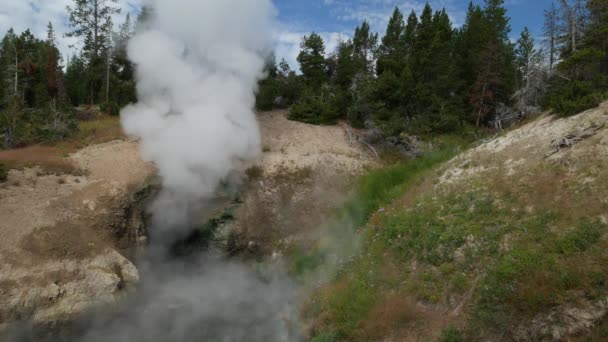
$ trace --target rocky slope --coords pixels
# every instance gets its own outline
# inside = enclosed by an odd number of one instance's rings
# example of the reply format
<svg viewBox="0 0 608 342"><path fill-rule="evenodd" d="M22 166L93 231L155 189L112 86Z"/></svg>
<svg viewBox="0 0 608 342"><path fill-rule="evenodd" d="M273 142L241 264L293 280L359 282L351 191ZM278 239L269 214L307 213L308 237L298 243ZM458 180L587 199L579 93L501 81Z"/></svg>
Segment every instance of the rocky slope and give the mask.
<svg viewBox="0 0 608 342"><path fill-rule="evenodd" d="M134 251L145 243L141 198L145 198L148 181L154 174L154 168L140 159L136 142L114 141L88 147L69 156L69 160L83 175L47 175L37 168L11 171L8 182L0 188L0 232L4 238L0 242L0 327L16 322L32 320L36 323L46 324L68 320L97 305L111 303L126 295L139 280ZM322 127L288 121L283 110L259 114L264 151L259 161L243 172L247 174L235 218L225 232L217 237L222 247L267 254L280 251L288 245L288 240L309 235L323 219L323 215L339 204L348 189L349 180L374 164L373 155L367 148L350 141L346 129L340 126ZM230 245L229 239L235 237L238 243Z"/></svg>
<svg viewBox="0 0 608 342"><path fill-rule="evenodd" d="M2 235L0 242L0 328L12 322L31 319L35 323L47 324L72 318L94 305L111 302L120 297L139 280L139 275L135 266L128 258L135 247L142 244L145 235L137 193L146 187L146 181L154 172L153 167L140 159L135 142L115 141L109 143L88 147L69 157L70 161L82 171L82 175L46 175L38 168L11 171L8 180L0 189L0 231Z"/></svg>
<svg viewBox="0 0 608 342"><path fill-rule="evenodd" d="M261 126L264 152L260 160L244 172L248 177L242 193L242 203L237 210L233 233L240 241L241 247L256 252L277 255L293 246L297 240L315 240L319 235L318 227L334 213L335 208L341 205L348 194L354 178L376 164L375 156L367 147L349 139L346 126L315 126L287 120L287 113L283 111L260 113L258 117Z"/></svg>

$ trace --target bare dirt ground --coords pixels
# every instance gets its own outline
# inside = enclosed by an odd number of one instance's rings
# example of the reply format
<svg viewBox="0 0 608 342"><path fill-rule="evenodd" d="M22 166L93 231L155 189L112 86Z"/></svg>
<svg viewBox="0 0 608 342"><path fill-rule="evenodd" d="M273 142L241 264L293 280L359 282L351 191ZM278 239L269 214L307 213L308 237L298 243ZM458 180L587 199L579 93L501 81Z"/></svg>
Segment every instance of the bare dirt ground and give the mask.
<svg viewBox="0 0 608 342"><path fill-rule="evenodd" d="M327 173L339 173L345 175L356 175L361 173L364 168L368 166L373 158L371 151L363 149L360 145L350 142L344 126L315 126L287 120L287 112L283 111L263 112L258 116L262 131L264 156L259 164L267 174L283 173L287 170L320 169Z"/></svg>
<svg viewBox="0 0 608 342"><path fill-rule="evenodd" d="M498 173L513 177L546 162L563 166L569 169L571 173L586 176L589 172L580 172L581 168L588 168L593 161L601 161L608 156L608 101L597 107L572 117L559 119L547 114L518 129L511 131L461 155L445 166L445 171L441 178L441 184L460 183L475 178L482 177L486 174ZM591 129L596 131L591 135L571 146L558 146L560 141L569 136L576 136ZM581 181L594 181L590 178L582 178Z"/></svg>
<svg viewBox="0 0 608 342"><path fill-rule="evenodd" d="M99 123L84 123L92 127L78 141L91 141L92 145L77 150L68 142L65 155L61 146L31 148L0 152L0 159L20 169L10 171L8 182L0 186L0 321L0 328L12 322L30 319L41 324L69 319L98 304L110 303L124 295L124 290L132 287L139 279L138 269L126 257L126 250L144 239L137 216L141 210L133 210L134 194L154 173L154 167L141 160L136 142L121 140L98 143L107 137L117 136L117 120ZM343 198L348 189L349 180L374 164L372 153L349 139L343 126L315 126L288 121L284 110L259 114L264 152L259 162L248 171L249 185L244 191L244 203L238 213L237 227L245 242L273 249L281 238L315 225L322 219L322 213L327 212ZM43 167L28 167L38 162Z"/></svg>
<svg viewBox="0 0 608 342"><path fill-rule="evenodd" d="M244 204L238 209L236 231L245 245L252 246L266 254L277 254L291 247L296 240L318 240L310 234L318 234L318 228L343 202L350 191L350 187L355 177L376 164L373 153L364 146L350 141L345 126L316 126L287 120L287 114L284 110L258 114L263 140L263 154L260 160L246 172L249 177L248 185L244 192Z"/></svg>
<svg viewBox="0 0 608 342"><path fill-rule="evenodd" d="M138 241L138 234L126 214L126 209L132 205L132 194L135 189L143 185L148 177L154 173L153 167L140 160L136 143L125 141L114 141L85 148L60 162L76 170L80 170L78 175L64 174L50 174L38 167L10 171L8 180L0 189L0 233L0 324L28 317L39 323L67 318L80 312L95 303L112 301L123 289L136 282L139 276L134 265L119 253Z"/></svg>

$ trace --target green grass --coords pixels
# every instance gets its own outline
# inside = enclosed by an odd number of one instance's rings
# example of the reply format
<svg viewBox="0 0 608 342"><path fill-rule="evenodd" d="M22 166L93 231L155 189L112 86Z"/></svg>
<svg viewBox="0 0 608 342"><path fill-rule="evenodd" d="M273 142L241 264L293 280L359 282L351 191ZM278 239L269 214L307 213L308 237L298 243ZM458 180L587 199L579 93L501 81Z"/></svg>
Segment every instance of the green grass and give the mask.
<svg viewBox="0 0 608 342"><path fill-rule="evenodd" d="M473 336L479 331L502 331L562 303L575 300L576 293L585 292L588 298L597 298L606 291L608 282L608 253L601 237L608 233L608 226L597 221L573 218L566 213L540 211L531 215L516 201L496 201L495 193L471 192L425 195L407 209L384 214L378 227L366 229L363 233L362 254L342 270L335 282L344 284L337 290L330 288L319 299L318 314L332 318L324 324L342 340L363 341L365 336L361 329L362 323L375 319L369 315L384 293L396 292L425 303L447 305L447 294L462 298L472 287L474 291L467 333ZM363 182L366 196L362 208L374 208L402 193L409 181L397 184L392 173L418 175L432 164L422 163L428 167L399 166L376 178L377 174ZM400 272L395 272L387 279L382 270L388 259L396 263ZM412 260L418 261L416 271L410 270ZM373 190L378 185L387 191ZM410 181L416 177L406 177Z"/></svg>
<svg viewBox="0 0 608 342"><path fill-rule="evenodd" d="M374 170L360 179L356 187L357 191L356 196L346 204L341 214L345 217L354 219L355 226L360 226L364 224L373 212L377 211L381 206L389 203L393 200L397 198L416 182L423 174L439 164L448 160L454 156L457 150L452 147L438 150L428 153L424 157L388 167L382 169Z"/></svg>
<svg viewBox="0 0 608 342"><path fill-rule="evenodd" d="M327 253L337 253L343 255L349 254L354 247L353 241L358 228L365 224L373 213L397 198L410 187L420 181L425 173L454 156L459 150L453 146L433 151L421 158L379 169L373 170L359 179L355 186L355 193L336 214L336 218L323 229L326 235L313 250L304 251L296 248L290 253L292 275L298 276L315 270L322 265Z"/></svg>
<svg viewBox="0 0 608 342"><path fill-rule="evenodd" d="M441 342L464 342L465 340L464 336L461 331L452 326L451 326L442 331L442 333L440 339Z"/></svg>
<svg viewBox="0 0 608 342"><path fill-rule="evenodd" d="M335 267L321 262L327 259L327 255L339 254L344 256L353 254L353 241L358 238L357 230L369 220L372 214L401 196L405 192L422 181L427 173L438 165L454 156L459 151L452 146L433 151L421 158L370 172L359 180L356 186L356 194L338 213L336 221L330 224L325 238L314 250L307 253L292 253L292 272L297 276L307 272L313 272L323 267ZM331 296L318 300L323 304L314 309L316 315L321 311L329 312L330 320L328 330L321 331L315 336L321 340L330 336L335 340L352 339L361 323L379 299L378 285L390 286L392 279L377 279L375 271L382 262L382 250L372 250L378 246L366 244L362 253L366 257L360 257L346 266L339 269L336 281L339 282L347 278L346 285L332 292Z"/></svg>

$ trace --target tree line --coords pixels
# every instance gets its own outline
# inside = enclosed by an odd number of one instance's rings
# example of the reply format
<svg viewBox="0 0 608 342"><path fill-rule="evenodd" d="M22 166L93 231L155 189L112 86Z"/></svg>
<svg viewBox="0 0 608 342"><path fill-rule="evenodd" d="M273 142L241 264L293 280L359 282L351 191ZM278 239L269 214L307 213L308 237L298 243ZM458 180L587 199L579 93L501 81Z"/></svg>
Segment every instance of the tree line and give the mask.
<svg viewBox="0 0 608 342"><path fill-rule="evenodd" d="M80 51L64 60L57 46L57 38L52 22L48 23L46 39L38 39L29 29L19 34L10 28L0 43L0 133L3 138L2 144L6 149L35 143L62 140L77 129L74 107L82 105L99 105L104 112L117 115L120 107L136 100L134 69L127 57L127 42L132 37L136 24L127 13L121 26L115 27L112 18L120 13L116 0L74 0L73 5L67 7L71 29L65 36L76 38L81 47ZM138 20L148 14L144 11Z"/></svg>
<svg viewBox="0 0 608 342"><path fill-rule="evenodd" d="M413 11L406 17L399 9L395 9L382 36L372 31L370 24L365 21L356 28L351 38L340 42L335 51L327 51L322 37L314 32L303 37L297 59L301 73L297 73L283 60L278 63L273 57L269 58L266 69L268 76L260 82L256 103L259 109L290 108L290 118L313 124L328 124L344 119L356 127L373 128L388 137L409 133L418 135L457 132L474 127L501 128L542 109L551 109L560 114L569 115L594 106L605 98L608 87L608 2L604 0L557 0L546 9L543 41L537 43L527 28L512 43L510 21L503 0L485 0L482 5L469 4L464 24L455 28L445 9L434 10L428 3L420 14ZM136 100L134 69L127 57L127 42L150 13L145 7L135 21L127 13L121 25L115 26L112 20L121 14L116 0L74 0L67 8L71 30L65 36L77 39L81 48L79 52L64 59L59 52L54 26L49 22L46 38L35 37L29 29L19 34L10 28L0 43L0 132L4 148L62 139L76 130L75 107L83 105L99 105L104 112L117 115L121 107Z"/></svg>
<svg viewBox="0 0 608 342"><path fill-rule="evenodd" d="M608 3L604 0L561 0L547 9L543 42L537 44L527 27L523 30L515 43L510 41L511 25L503 0L485 0L483 5L469 4L464 25L458 28L453 26L445 9L435 10L427 3L420 15L412 11L407 17L396 7L382 38L372 31L368 22L363 22L348 40L340 42L335 52L327 53L323 39L316 32L303 37L298 61L302 75L296 75L283 60L278 66L271 57L268 78L261 82L258 104L261 108L290 107L290 118L308 123L325 124L347 119L355 127L380 127L386 136L394 136L404 132L416 134L431 134L457 132L468 127L484 127L501 128L543 108L567 115L595 106L605 97L608 88Z"/></svg>

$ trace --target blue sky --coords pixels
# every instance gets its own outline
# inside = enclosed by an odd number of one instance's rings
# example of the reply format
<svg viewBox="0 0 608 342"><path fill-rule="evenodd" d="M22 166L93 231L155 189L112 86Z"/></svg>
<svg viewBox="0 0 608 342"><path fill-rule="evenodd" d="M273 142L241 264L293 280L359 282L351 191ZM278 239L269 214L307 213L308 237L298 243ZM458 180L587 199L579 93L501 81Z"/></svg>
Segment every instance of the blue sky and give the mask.
<svg viewBox="0 0 608 342"><path fill-rule="evenodd" d="M366 19L371 23L373 29L383 35L389 18L396 5L407 15L413 10L419 14L426 3L426 0L273 0L279 12L280 29L277 39L277 57L286 59L293 68L297 68L296 58L299 48L299 42L302 36L313 31L321 34L326 42L327 50L335 49L338 40L350 37L356 26ZM516 40L523 27L528 26L535 37L540 38L542 33L543 17L543 10L550 6L551 0L507 0L506 5L511 21L512 31L511 38ZM461 26L464 20L469 0L431 0L429 2L435 11L445 6L455 26ZM483 4L482 0L478 0L474 3Z"/></svg>
<svg viewBox="0 0 608 342"><path fill-rule="evenodd" d="M373 29L383 35L389 18L395 6L399 7L407 16L412 9L420 13L427 0L273 0L278 10L278 24L275 41L277 59L285 58L293 69L298 69L296 58L299 52L299 46L302 36L314 31L320 34L325 39L328 53L335 49L340 38L347 39L353 34L354 28L366 19L371 23ZM39 37L46 37L46 26L49 20L55 24L59 45L64 57L77 52L68 46L78 42L64 37L64 33L69 31L66 6L72 4L74 0L0 0L0 31L2 35L12 26L18 33L28 28ZM535 37L540 38L543 21L543 10L548 7L552 0L506 0L513 30L511 37L515 40L525 25L529 26ZM445 6L455 26L459 26L463 23L469 0L429 0L435 11ZM119 0L118 5L123 9L123 14L114 18L116 26L124 20L124 12L138 13L144 0ZM484 0L475 0L477 4Z"/></svg>

